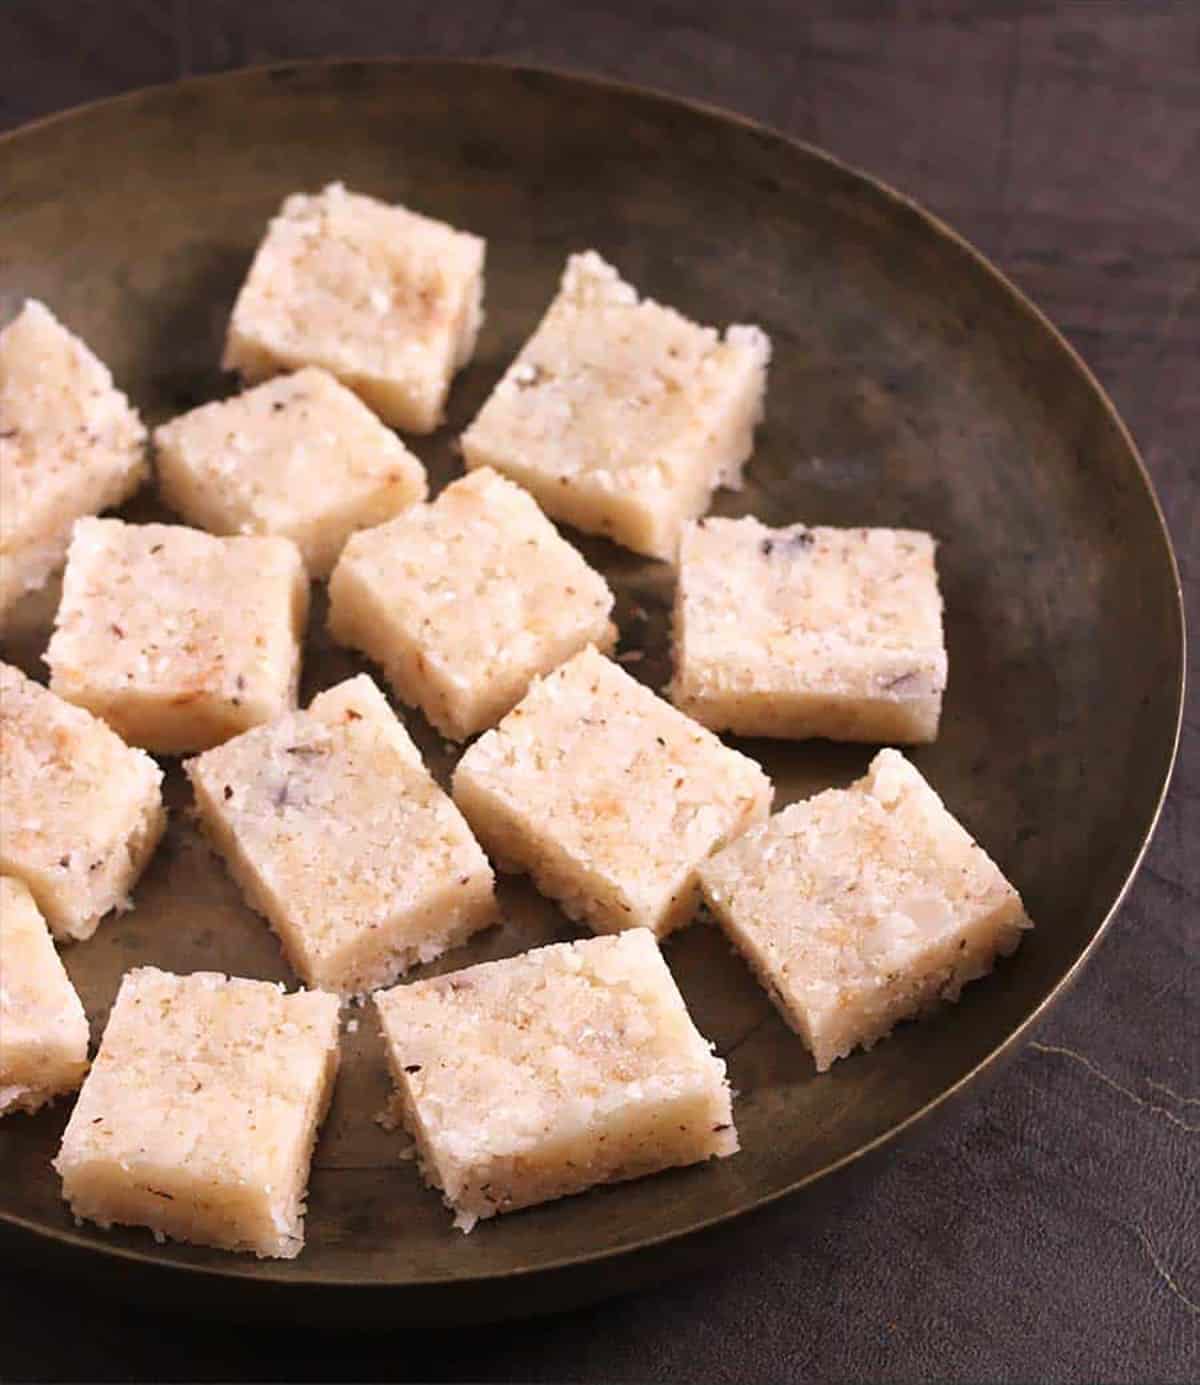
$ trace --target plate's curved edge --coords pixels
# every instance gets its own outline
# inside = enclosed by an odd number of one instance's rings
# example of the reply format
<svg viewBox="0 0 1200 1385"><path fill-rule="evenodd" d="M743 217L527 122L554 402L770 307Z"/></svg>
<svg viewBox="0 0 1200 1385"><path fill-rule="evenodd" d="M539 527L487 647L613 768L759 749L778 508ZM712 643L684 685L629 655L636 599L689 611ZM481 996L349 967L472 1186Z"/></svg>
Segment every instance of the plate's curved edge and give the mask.
<svg viewBox="0 0 1200 1385"><path fill-rule="evenodd" d="M687 1228L590 1254L551 1261L505 1273L412 1281L390 1287L392 1291L449 1289L466 1283L476 1288L583 1267L608 1266L656 1247L678 1244L790 1199L815 1182L861 1162L960 1096L978 1079L1010 1057L1077 979L1114 921L1142 865L1161 816L1177 760L1185 707L1187 656L1186 617L1180 570L1161 503L1139 448L1115 404L1079 351L1034 301L987 256L937 214L873 174L799 138L720 105L631 82L564 66L516 62L501 58L455 58L436 55L384 56L282 60L149 85L66 108L0 133L0 147L48 127L161 92L223 82L360 67L427 67L484 68L590 86L669 106L683 107L706 119L737 125L758 137L775 141L856 181L885 202L903 208L939 240L949 244L1007 296L1011 303L1069 359L1127 448L1153 512L1171 575L1178 640L1174 723L1156 802L1136 855L1102 919L1082 951L1039 1004L1010 1034L962 1077L900 1123L841 1158L760 1199L752 1209L735 1210L693 1223ZM285 1279L254 1273L238 1262L212 1267L162 1259L154 1254L120 1246L97 1247L91 1239L70 1230L55 1232L22 1218L0 1212L0 1220L21 1235L55 1242L92 1259L115 1260L176 1275L180 1280L270 1286L293 1285L298 1289L351 1289L361 1281L314 1276Z"/></svg>

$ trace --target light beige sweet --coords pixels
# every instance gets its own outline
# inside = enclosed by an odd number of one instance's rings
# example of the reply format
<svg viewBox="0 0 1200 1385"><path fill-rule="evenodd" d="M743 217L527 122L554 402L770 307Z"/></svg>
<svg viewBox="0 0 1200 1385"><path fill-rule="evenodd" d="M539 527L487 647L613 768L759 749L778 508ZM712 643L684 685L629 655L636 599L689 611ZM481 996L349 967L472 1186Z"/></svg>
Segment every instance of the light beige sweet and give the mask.
<svg viewBox="0 0 1200 1385"><path fill-rule="evenodd" d="M375 997L396 1089L396 1113L414 1138L425 1181L442 1192L459 1228L467 1232L481 1219L586 1190L596 1184L627 1179L734 1153L738 1146L724 1064L697 1030L650 931L636 928L619 935L560 944L379 993Z"/></svg>
<svg viewBox="0 0 1200 1385"><path fill-rule="evenodd" d="M125 974L94 1062L68 1124L55 1165L73 1214L107 1228L114 1224L146 1227L160 1240L168 1238L271 1257L294 1258L303 1247L306 1191L313 1148L330 1098L338 1064L338 999L318 991L287 994L275 984L203 972L181 977L146 966Z"/></svg>
<svg viewBox="0 0 1200 1385"><path fill-rule="evenodd" d="M122 503L146 478L145 427L103 363L40 302L30 299L0 334L0 628L19 598L42 587L63 564L74 520Z"/></svg>
<svg viewBox="0 0 1200 1385"><path fill-rule="evenodd" d="M188 527L158 524L132 525L116 519L82 519L74 529L54 632L46 654L53 690L67 700L95 712L128 742L165 755L205 749L295 706L309 593L307 576L297 546L282 537L216 537Z"/></svg>
<svg viewBox="0 0 1200 1385"><path fill-rule="evenodd" d="M454 773L453 795L495 863L503 869L526 870L542 892L558 901L566 913L602 933L643 925L660 937L689 921L698 901L697 867L707 856L768 815L772 794L771 782L755 762L726 746L591 647L539 681L504 720L467 750Z"/></svg>
<svg viewBox="0 0 1200 1385"><path fill-rule="evenodd" d="M790 806L700 867L703 894L719 922L755 971L788 1024L799 1034L822 1071L857 1047L870 1048L900 1021L957 998L964 985L990 971L996 956L1011 953L1030 924L1017 891L947 809L918 771L898 751L887 749L876 755L866 776L845 790L830 790Z"/></svg>
<svg viewBox="0 0 1200 1385"><path fill-rule="evenodd" d="M526 491L486 467L450 484L431 505L413 507L394 521L358 534L348 544L330 583L330 629L336 639L368 654L382 666L393 689L404 702L419 707L443 735L459 741L493 724L516 704L535 676L549 671L590 643L610 650L617 634L609 618L614 599L604 580L558 532Z"/></svg>
<svg viewBox="0 0 1200 1385"><path fill-rule="evenodd" d="M717 486L737 487L762 415L770 342L757 326L730 326L723 335L637 294L599 255L591 251L569 257L558 296L461 440L467 467L491 466L526 487L551 516L645 554L673 561L683 521L704 513Z"/></svg>
<svg viewBox="0 0 1200 1385"><path fill-rule="evenodd" d="M427 486L423 465L359 398L325 371L314 367L269 381L232 398L204 405L157 428L154 434L159 489L167 503L190 523L218 534L270 534L286 536L298 546L311 577L326 578L352 532L381 524L425 497Z"/></svg>
<svg viewBox="0 0 1200 1385"><path fill-rule="evenodd" d="M31 1113L57 1096L77 1089L87 1068L88 1024L84 1009L53 944L49 930L26 885L11 876L0 876L0 1116L19 1109Z"/></svg>
<svg viewBox="0 0 1200 1385"><path fill-rule="evenodd" d="M706 518L686 526L682 540L674 619L675 674L670 693L675 704L711 729L756 736L906 743L931 742L937 734L947 667L933 539L926 533L907 530L792 526L774 530L753 519Z"/></svg>
<svg viewBox="0 0 1200 1385"><path fill-rule="evenodd" d="M308 983L351 996L388 984L416 964L430 961L496 920L492 869L457 808L425 769L415 747L372 679L362 674L315 698L309 709L255 729L185 764L204 826L250 904L269 919L295 972Z"/></svg>
<svg viewBox="0 0 1200 1385"><path fill-rule="evenodd" d="M222 364L251 382L308 365L320 366L336 376L392 426L420 433L432 431L441 421L452 376L471 358L481 322L485 241L414 211L351 192L335 182L316 195L296 194L288 197L270 224L234 307Z"/></svg>
<svg viewBox="0 0 1200 1385"><path fill-rule="evenodd" d="M129 907L129 895L163 833L166 818L161 795L162 771L148 755L125 744L110 728L86 710L70 705L11 666L0 663L0 870L25 882L56 938L89 938L107 912Z"/></svg>

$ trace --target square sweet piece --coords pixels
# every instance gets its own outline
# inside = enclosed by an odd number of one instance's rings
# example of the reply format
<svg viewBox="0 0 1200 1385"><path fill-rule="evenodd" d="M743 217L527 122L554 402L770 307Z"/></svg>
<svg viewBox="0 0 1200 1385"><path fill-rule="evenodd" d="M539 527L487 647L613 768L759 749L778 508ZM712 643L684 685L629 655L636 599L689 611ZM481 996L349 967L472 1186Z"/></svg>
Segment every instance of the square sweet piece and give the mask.
<svg viewBox="0 0 1200 1385"><path fill-rule="evenodd" d="M233 398L202 406L157 428L154 435L159 483L164 500L189 522L217 534L270 534L286 536L298 546L311 577L328 577L348 537L357 530L383 523L427 495L426 475L422 464L361 400L324 370L309 368L270 381Z"/></svg>
<svg viewBox="0 0 1200 1385"><path fill-rule="evenodd" d="M734 520L710 518L687 525L682 539L674 618L675 674L670 694L677 706L711 729L753 736L909 743L933 741L937 734L947 667L933 537L917 531L793 526L772 530L753 518Z"/></svg>
<svg viewBox="0 0 1200 1385"><path fill-rule="evenodd" d="M122 503L146 478L145 428L105 366L37 300L28 300L19 314L0 333L0 625L22 595L40 588L63 565L74 520Z"/></svg>
<svg viewBox="0 0 1200 1385"><path fill-rule="evenodd" d="M15 1110L33 1111L61 1094L77 1089L86 1070L89 1029L84 1009L51 940L50 932L27 887L13 877L0 876L0 1116Z"/></svg>
<svg viewBox="0 0 1200 1385"><path fill-rule="evenodd" d="M307 576L297 546L282 537L216 537L181 525L131 525L115 519L83 519L77 523L70 547L60 606L46 656L55 693L97 714L130 743L166 755L206 749L295 707L309 595Z"/></svg>
<svg viewBox="0 0 1200 1385"><path fill-rule="evenodd" d="M395 1111L414 1138L422 1170L429 1185L441 1190L463 1232L482 1219L618 1181L731 1154L739 1147L724 1064L697 1030L650 931L636 928L615 936L558 944L379 993L375 997L396 1089Z"/></svg>
<svg viewBox="0 0 1200 1385"><path fill-rule="evenodd" d="M529 489L549 515L649 556L674 560L682 522L705 512L718 485L737 487L762 415L770 342L758 327L731 326L722 338L715 329L696 325L673 310L644 299L593 251L569 258L557 298L461 440L467 467L491 466Z"/></svg>
<svg viewBox="0 0 1200 1385"><path fill-rule="evenodd" d="M371 678L363 674L316 697L308 710L255 729L185 764L206 831L248 900L272 925L295 972L307 982L349 996L391 983L414 965L430 961L496 920L492 869L457 808L427 772L415 747Z"/></svg>
<svg viewBox="0 0 1200 1385"><path fill-rule="evenodd" d="M307 365L322 366L355 392L391 426L419 433L430 432L440 424L452 376L471 358L481 322L485 241L405 208L351 193L335 182L316 195L290 195L267 230L236 303L229 326L223 364L251 382Z"/></svg>
<svg viewBox="0 0 1200 1385"><path fill-rule="evenodd" d="M502 868L527 870L541 891L558 901L564 912L603 933L644 925L660 937L689 921L698 902L697 866L711 854L769 814L773 788L761 768L669 705L591 647L539 681L503 721L474 744L460 760L453 779L454 797L494 861Z"/></svg>
<svg viewBox="0 0 1200 1385"><path fill-rule="evenodd" d="M900 1021L957 998L964 984L989 972L996 956L1013 952L1029 922L1018 893L949 811L921 775L899 752L888 749L876 755L866 776L844 790L830 790L788 807L704 864L700 871L703 893L715 916L761 980L786 1022L801 1036L821 1072L857 1047L870 1048Z"/></svg>
<svg viewBox="0 0 1200 1385"><path fill-rule="evenodd" d="M25 882L56 938L87 939L109 911L128 907L129 895L163 833L166 820L161 793L162 771L148 755L125 744L108 726L85 710L70 705L11 666L0 663L0 870Z"/></svg>
<svg viewBox="0 0 1200 1385"><path fill-rule="evenodd" d="M335 638L377 660L400 699L419 708L445 736L459 741L491 725L515 705L536 675L548 672L590 643L611 650L617 634L609 618L614 599L604 580L558 532L524 490L489 469L478 470L448 486L431 505L417 506L389 523L353 536L330 583L330 628Z"/></svg>
<svg viewBox="0 0 1200 1385"><path fill-rule="evenodd" d="M338 1061L338 998L319 992L284 993L279 985L203 972L181 977L146 966L125 974L93 1064L66 1129L54 1166L61 1176L64 1196L76 1217L107 1227L116 1224L147 1227L159 1241L167 1238L279 1258L294 1258L303 1247L305 1199L313 1147L332 1092Z"/></svg>

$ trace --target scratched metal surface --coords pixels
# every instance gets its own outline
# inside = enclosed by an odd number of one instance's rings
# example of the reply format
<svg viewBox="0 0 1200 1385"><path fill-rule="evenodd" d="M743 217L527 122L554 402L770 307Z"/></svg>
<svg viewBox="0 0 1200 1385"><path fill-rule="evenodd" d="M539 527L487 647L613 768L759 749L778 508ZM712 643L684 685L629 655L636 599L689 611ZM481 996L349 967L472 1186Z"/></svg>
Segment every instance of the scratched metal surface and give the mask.
<svg viewBox="0 0 1200 1385"><path fill-rule="evenodd" d="M1120 434L1066 357L986 273L913 214L829 165L747 131L630 96L515 75L356 69L242 80L235 99L205 87L42 131L35 154L3 169L8 197L0 303L38 292L84 329L154 419L222 389L212 365L224 316L263 218L285 190L331 177L420 204L491 237L490 320L479 358L456 390L450 428L420 449L438 483L455 472L448 441L472 414L546 298L565 249L593 242L647 289L704 317L760 319L777 341L771 416L745 492L719 508L781 520L918 524L941 535L953 670L944 737L917 760L1020 886L1042 929L962 1006L820 1079L711 930L695 927L671 942L668 954L700 1024L730 1056L746 1153L736 1160L534 1211L463 1243L372 1121L384 1084L369 1024L356 1036L316 1165L309 1249L293 1267L237 1265L249 1279L464 1281L620 1248L747 1206L883 1134L967 1072L1040 1002L1091 937L1136 853L1167 761L1178 629L1155 518ZM98 1026L122 969L135 959L288 978L272 942L179 815L138 896L138 909L68 956ZM624 647L645 649L637 674L656 684L665 676L666 569L581 541L620 590ZM69 1229L42 1163L62 1119L52 1114L1 1132L0 1205L56 1231ZM786 800L860 771L866 750L755 745ZM570 933L557 914L518 883L505 887L506 925L451 960L454 965ZM228 1268L229 1260L187 1247L153 1252L137 1232L95 1240L184 1264ZM358 667L315 635L308 661L308 693ZM137 151L111 191L85 181L119 136ZM214 172L197 186L174 163L181 140ZM84 213L67 192L87 188L88 273L72 259ZM439 742L415 716L408 721L441 773L448 768ZM238 149L230 135L253 114L257 143ZM155 189L153 230L138 214ZM13 656L36 659L38 632ZM408 139L388 136L402 113Z"/></svg>

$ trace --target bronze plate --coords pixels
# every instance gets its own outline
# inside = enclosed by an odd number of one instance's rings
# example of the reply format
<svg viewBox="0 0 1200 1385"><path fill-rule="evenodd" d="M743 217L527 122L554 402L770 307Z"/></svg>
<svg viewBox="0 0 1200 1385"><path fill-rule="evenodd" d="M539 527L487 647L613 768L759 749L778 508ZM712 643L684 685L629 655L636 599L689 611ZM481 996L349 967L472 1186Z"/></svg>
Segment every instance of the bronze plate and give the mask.
<svg viewBox="0 0 1200 1385"><path fill-rule="evenodd" d="M822 154L737 118L621 86L508 66L446 62L354 62L257 70L138 93L26 128L0 141L0 321L37 295L91 343L153 423L233 387L216 369L225 321L259 235L285 193L333 181L424 210L489 238L488 317L477 358L454 387L449 426L414 445L438 487L459 471L452 445L544 308L568 251L594 246L644 290L705 322L758 321L774 339L768 415L743 493L721 495L716 510L781 522L919 526L940 536L951 672L942 737L913 758L1019 887L1038 926L1013 958L946 1011L821 1076L714 928L696 925L669 940L665 951L700 1027L729 1059L744 1151L734 1159L591 1193L487 1224L465 1239L374 1119L387 1082L371 1015L346 1042L344 1070L314 1164L306 1251L294 1262L265 1262L72 1224L49 1166L67 1107L0 1126L0 1219L55 1261L132 1293L237 1312L414 1323L502 1317L619 1291L719 1246L732 1254L754 1208L755 1236L784 1217L783 1198L819 1214L821 1177L888 1139L996 1063L1073 975L1119 904L1153 827L1172 764L1182 706L1182 600L1163 520L1131 439L1089 372L1039 313L966 244L907 200ZM171 830L136 893L136 908L64 954L99 1036L121 973L136 962L292 981L266 925L250 911L190 825L180 773L170 769ZM619 590L623 647L646 650L632 670L655 687L665 681L671 570L594 540L580 545ZM869 747L747 742L775 780L780 804L862 772ZM520 880L503 882L506 922L451 958L453 968L573 934L569 924ZM311 624L304 698L363 666L327 642L320 599ZM413 714L406 719L439 775L451 766L439 739ZM6 651L30 670L39 666L44 627ZM129 508L137 519L159 514L147 496Z"/></svg>

